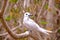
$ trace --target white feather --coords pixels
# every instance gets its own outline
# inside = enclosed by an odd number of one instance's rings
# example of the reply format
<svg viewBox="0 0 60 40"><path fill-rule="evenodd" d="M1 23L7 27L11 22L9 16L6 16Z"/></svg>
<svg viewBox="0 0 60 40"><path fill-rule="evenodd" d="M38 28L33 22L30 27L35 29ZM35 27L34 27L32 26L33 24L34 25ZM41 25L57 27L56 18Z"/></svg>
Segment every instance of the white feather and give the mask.
<svg viewBox="0 0 60 40"><path fill-rule="evenodd" d="M27 12L24 14L23 23L29 30L36 30L45 34L48 34L49 36L49 32L51 33L53 32L45 29L44 29L41 27L35 22L31 19L30 19L29 15L31 14L28 12Z"/></svg>

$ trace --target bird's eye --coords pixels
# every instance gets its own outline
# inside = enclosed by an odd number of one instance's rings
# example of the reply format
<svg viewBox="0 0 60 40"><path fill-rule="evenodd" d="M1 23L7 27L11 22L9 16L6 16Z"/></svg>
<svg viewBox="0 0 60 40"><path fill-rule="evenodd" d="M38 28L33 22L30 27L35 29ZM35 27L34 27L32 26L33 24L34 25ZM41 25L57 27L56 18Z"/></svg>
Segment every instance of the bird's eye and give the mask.
<svg viewBox="0 0 60 40"><path fill-rule="evenodd" d="M26 15L27 15L27 14L26 13Z"/></svg>

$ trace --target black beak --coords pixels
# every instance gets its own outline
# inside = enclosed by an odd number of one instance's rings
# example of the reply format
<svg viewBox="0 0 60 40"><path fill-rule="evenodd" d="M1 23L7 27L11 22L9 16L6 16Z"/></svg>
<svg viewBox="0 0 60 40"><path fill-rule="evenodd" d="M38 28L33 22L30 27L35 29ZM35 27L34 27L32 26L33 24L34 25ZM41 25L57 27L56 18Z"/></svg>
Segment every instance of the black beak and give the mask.
<svg viewBox="0 0 60 40"><path fill-rule="evenodd" d="M31 13L29 16L33 16Z"/></svg>

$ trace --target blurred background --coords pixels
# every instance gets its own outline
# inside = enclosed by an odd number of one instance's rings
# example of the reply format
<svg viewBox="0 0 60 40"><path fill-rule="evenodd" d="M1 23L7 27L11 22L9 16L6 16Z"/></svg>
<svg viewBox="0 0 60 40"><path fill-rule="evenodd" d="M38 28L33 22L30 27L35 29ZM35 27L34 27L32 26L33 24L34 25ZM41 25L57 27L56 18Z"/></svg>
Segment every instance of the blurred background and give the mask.
<svg viewBox="0 0 60 40"><path fill-rule="evenodd" d="M44 39L42 40L60 40L60 0L8 0L7 4L4 11L4 16L3 14L4 18L11 29L12 30L13 28L13 32L17 32L15 33L19 34L26 31L27 29L23 27L22 23L23 25L22 21L23 19L23 15L25 12L29 12L34 16L31 16L31 20L32 19L42 27L48 30L55 32L56 33L51 34L51 35L48 39L48 36L42 36L44 37L40 40ZM1 22L1 21L0 19L0 40L16 40L12 38L9 34L7 35L1 35L2 34L7 32L5 28L3 26ZM18 40L35 40L30 37L26 37L26 38L15 39ZM4 0L0 0L0 12L2 9L3 4L4 6ZM19 27L15 29L14 30L15 27Z"/></svg>

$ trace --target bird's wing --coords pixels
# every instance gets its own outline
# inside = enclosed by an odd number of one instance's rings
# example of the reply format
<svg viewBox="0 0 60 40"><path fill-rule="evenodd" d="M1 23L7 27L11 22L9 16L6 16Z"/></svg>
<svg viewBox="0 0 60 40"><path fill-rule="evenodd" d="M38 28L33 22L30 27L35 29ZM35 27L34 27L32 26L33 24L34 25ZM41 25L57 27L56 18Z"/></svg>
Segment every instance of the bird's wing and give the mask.
<svg viewBox="0 0 60 40"><path fill-rule="evenodd" d="M48 32L51 33L53 32L42 28L35 22L31 19L29 19L27 23L29 25L33 28L33 27L39 31L44 33L48 34Z"/></svg>

